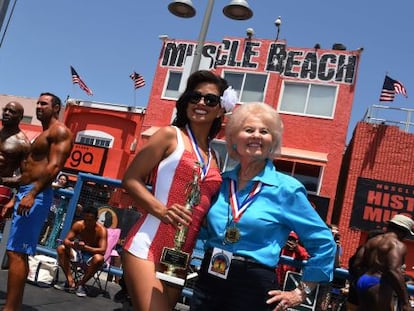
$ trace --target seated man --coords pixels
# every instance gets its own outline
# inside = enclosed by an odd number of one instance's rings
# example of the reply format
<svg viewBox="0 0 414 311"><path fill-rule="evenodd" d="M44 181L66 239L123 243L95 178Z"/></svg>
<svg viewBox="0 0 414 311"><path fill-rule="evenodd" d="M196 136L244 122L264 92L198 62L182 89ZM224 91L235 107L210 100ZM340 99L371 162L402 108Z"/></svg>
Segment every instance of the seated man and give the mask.
<svg viewBox="0 0 414 311"><path fill-rule="evenodd" d="M107 231L104 226L97 222L98 216L98 208L89 206L83 208L83 219L74 222L62 244L58 246L57 251L59 264L66 276L67 281L63 283L54 285L54 287L61 290L67 290L73 292L76 290L76 295L82 297L86 297L85 283L100 269L104 262L104 256L107 246ZM71 272L71 261L77 257L77 261L82 260L88 265L86 271L82 279L76 285Z"/></svg>

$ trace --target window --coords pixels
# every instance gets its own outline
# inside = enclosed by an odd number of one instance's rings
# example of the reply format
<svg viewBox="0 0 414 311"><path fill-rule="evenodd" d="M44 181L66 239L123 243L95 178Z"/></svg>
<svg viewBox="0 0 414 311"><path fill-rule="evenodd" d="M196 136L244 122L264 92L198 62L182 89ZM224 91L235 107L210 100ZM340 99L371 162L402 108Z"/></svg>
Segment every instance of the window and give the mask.
<svg viewBox="0 0 414 311"><path fill-rule="evenodd" d="M279 109L280 112L285 112L306 115L323 117L332 118L336 100L337 86L313 84L303 84L287 82L284 82L284 86L283 93Z"/></svg>
<svg viewBox="0 0 414 311"><path fill-rule="evenodd" d="M96 146L103 147L109 147L111 141L106 139L102 139L93 137L82 136L79 142L83 144Z"/></svg>
<svg viewBox="0 0 414 311"><path fill-rule="evenodd" d="M23 116L23 118L21 122L27 124L31 124L32 122L33 117L31 116Z"/></svg>
<svg viewBox="0 0 414 311"><path fill-rule="evenodd" d="M180 83L182 76L182 72L179 72L169 71L168 80L163 96L168 98L177 99L180 95L179 86L180 88Z"/></svg>
<svg viewBox="0 0 414 311"><path fill-rule="evenodd" d="M318 193L321 180L322 170L322 166L299 162L278 159L275 161L276 169L281 172L285 173L294 177L300 181L305 187L307 191L316 194Z"/></svg>
<svg viewBox="0 0 414 311"><path fill-rule="evenodd" d="M95 146L109 148L111 148L113 144L114 138L110 135L104 132L93 130L84 130L86 131L81 131L77 133L77 134L75 142L78 143Z"/></svg>
<svg viewBox="0 0 414 311"><path fill-rule="evenodd" d="M240 102L263 101L264 97L264 92L266 84L267 79L267 75L259 74L248 73L234 72L225 72L224 77L227 81L238 93Z"/></svg>

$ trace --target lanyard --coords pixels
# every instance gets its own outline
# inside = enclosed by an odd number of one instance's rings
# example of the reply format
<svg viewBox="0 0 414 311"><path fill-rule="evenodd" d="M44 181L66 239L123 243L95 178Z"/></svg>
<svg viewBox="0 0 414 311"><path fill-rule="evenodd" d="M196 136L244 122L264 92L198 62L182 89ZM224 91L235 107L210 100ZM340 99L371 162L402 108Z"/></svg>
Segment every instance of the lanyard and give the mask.
<svg viewBox="0 0 414 311"><path fill-rule="evenodd" d="M196 155L198 161L201 165L201 180L203 180L207 174L210 167L212 155L210 146L209 144L208 151L208 160L206 165L202 156L195 137L191 129L188 125L188 124L185 126L188 136L189 136L192 147Z"/></svg>
<svg viewBox="0 0 414 311"><path fill-rule="evenodd" d="M236 193L237 185L236 181L231 179L230 181L229 194L230 205L234 222L237 223L240 219L242 215L262 189L263 183L256 181L253 186L248 195L242 202L239 202Z"/></svg>

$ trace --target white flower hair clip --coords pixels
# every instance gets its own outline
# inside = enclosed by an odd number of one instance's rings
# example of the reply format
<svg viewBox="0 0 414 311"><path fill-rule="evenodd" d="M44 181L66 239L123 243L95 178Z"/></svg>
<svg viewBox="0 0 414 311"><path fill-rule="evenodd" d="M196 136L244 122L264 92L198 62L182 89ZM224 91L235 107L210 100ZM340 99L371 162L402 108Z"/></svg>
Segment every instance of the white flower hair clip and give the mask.
<svg viewBox="0 0 414 311"><path fill-rule="evenodd" d="M221 105L227 113L231 112L234 108L238 100L238 95L236 91L231 87L233 86L229 86L224 92L222 97L221 95Z"/></svg>

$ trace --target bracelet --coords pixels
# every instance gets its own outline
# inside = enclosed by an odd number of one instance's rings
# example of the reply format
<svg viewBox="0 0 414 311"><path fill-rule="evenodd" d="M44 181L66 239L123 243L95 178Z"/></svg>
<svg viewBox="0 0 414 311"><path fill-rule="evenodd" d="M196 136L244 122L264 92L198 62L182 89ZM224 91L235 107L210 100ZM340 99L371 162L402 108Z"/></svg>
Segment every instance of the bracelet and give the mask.
<svg viewBox="0 0 414 311"><path fill-rule="evenodd" d="M310 295L312 292L312 290L308 285L301 281L297 287L299 289L306 294L306 296Z"/></svg>

